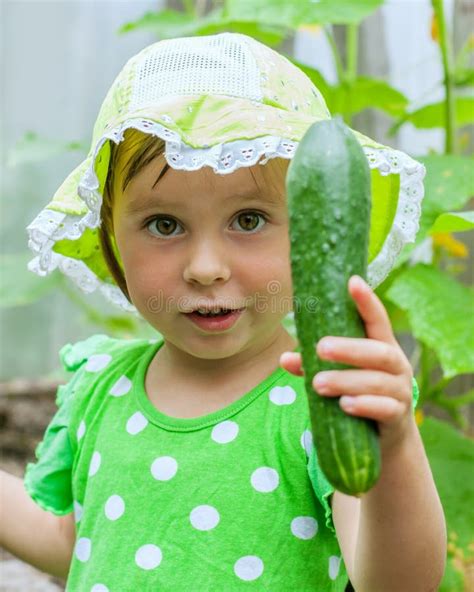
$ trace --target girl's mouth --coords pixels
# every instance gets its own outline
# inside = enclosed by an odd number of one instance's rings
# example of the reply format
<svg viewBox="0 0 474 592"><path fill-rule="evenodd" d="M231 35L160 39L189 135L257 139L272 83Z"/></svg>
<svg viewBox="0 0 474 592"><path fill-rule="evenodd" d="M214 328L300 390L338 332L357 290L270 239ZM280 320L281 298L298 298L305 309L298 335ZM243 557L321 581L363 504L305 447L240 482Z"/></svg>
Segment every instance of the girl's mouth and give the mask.
<svg viewBox="0 0 474 592"><path fill-rule="evenodd" d="M210 331L223 331L232 327L243 313L245 309L240 309L238 310L230 310L217 314L202 314L196 311L191 313L185 313L186 316L198 326L202 329Z"/></svg>

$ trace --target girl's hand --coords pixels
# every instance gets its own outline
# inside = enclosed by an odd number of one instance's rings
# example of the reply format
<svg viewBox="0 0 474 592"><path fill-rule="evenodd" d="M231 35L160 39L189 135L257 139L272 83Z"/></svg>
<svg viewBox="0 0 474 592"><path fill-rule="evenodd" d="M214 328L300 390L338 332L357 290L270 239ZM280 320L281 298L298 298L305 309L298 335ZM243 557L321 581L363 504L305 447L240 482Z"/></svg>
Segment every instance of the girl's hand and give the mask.
<svg viewBox="0 0 474 592"><path fill-rule="evenodd" d="M359 276L352 276L348 282L349 292L355 302L365 326L366 338L353 338L337 336L325 336L317 343L316 350L320 358L350 365L361 369L347 369L320 372L314 376L313 387L319 395L331 397L341 396L340 406L348 414L372 419L378 422L382 450L401 442L408 430L415 422L412 411L412 382L413 372L409 362L394 336L389 318L385 308L380 300L367 283ZM284 352L280 358L280 365L287 371L300 376L304 374L301 363L301 354L296 352Z"/></svg>

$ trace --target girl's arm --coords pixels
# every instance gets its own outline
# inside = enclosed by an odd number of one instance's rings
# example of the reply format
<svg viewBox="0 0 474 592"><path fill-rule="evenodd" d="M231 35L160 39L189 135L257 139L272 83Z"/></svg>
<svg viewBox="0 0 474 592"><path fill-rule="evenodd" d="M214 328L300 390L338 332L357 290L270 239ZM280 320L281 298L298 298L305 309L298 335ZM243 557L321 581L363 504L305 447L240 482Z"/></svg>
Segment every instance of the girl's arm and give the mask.
<svg viewBox="0 0 474 592"><path fill-rule="evenodd" d="M442 507L416 424L413 419L410 430L402 444L383 452L381 477L374 487L358 499L335 492L333 498L333 512L336 529L350 579L355 589L367 592L400 592L436 592L443 575L446 555L446 528Z"/></svg>
<svg viewBox="0 0 474 592"><path fill-rule="evenodd" d="M413 412L413 371L409 361L394 336L389 317L384 305L363 278L352 276L347 286L365 326L366 337L325 336L315 345L319 358L349 365L348 369L319 372L313 379L314 396L340 397L339 404L346 413L376 421L378 425L382 465L380 478L373 488L361 496L360 500L335 492L333 496L333 513L335 526L349 576L357 592L435 592L444 573L447 547L446 525L443 511ZM285 369L296 374L301 372L301 354L290 352L280 362Z"/></svg>
<svg viewBox="0 0 474 592"><path fill-rule="evenodd" d="M444 572L447 548L447 532L443 510L413 412L413 372L409 361L395 338L388 314L382 302L362 278L351 277L349 289L365 325L366 338L324 337L317 345L318 356L347 364L354 368L319 373L312 384L321 396L341 396L340 403L346 413L377 421L381 451L381 475L376 485L360 498L359 515L344 521L348 514L347 504L353 502L335 493L334 517L347 568L356 590L367 592L436 592ZM326 386L321 386L320 378L325 378ZM339 516L342 504L343 514Z"/></svg>
<svg viewBox="0 0 474 592"><path fill-rule="evenodd" d="M75 539L73 514L59 516L43 510L32 500L25 489L22 479L0 470L0 545L19 558L42 571L67 580Z"/></svg>

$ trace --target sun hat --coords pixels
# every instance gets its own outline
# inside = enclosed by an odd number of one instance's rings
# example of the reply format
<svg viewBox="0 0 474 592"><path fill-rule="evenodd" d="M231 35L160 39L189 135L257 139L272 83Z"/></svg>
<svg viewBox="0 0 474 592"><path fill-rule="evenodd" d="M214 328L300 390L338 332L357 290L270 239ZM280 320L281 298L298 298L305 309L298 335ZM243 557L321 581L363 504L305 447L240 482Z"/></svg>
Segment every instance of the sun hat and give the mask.
<svg viewBox="0 0 474 592"><path fill-rule="evenodd" d="M114 81L105 98L94 126L91 147L86 159L69 174L50 202L27 227L30 248L35 254L27 269L43 277L57 268L87 293L100 290L107 299L126 311L137 312L120 290L107 267L100 245L98 230L103 191L108 172L111 142L121 143L126 129L133 128L159 137L166 142L165 156L167 162L173 169L196 170L209 165L217 174L228 174L243 166L263 164L276 157L291 159L301 139L312 123L331 117L322 95L308 77L285 57L249 36L236 33L223 33L215 35L162 40L145 48L127 62ZM384 280L392 268L404 244L414 241L419 225L425 168L403 152L386 147L353 130L365 153L371 170L372 202L367 281L373 289Z"/></svg>

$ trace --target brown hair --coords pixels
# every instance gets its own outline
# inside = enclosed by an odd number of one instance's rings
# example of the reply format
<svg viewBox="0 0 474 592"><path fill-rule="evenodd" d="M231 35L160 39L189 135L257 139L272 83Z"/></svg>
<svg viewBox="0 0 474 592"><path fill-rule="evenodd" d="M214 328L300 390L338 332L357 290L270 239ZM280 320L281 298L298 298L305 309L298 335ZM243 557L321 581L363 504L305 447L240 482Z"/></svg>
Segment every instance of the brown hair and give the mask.
<svg viewBox="0 0 474 592"><path fill-rule="evenodd" d="M101 225L99 229L99 240L106 264L116 283L127 299L131 303L123 269L121 264L118 250L115 243L114 234L112 209L113 205L113 189L116 177L122 181L121 190L123 191L134 177L153 160L165 152L165 141L151 134L147 134L129 127L124 133L124 140L117 145L110 140L110 157L108 171L103 193L103 200L101 208ZM281 158L273 158L269 160L270 166L262 166L251 172L257 185L263 193L267 184L271 184L279 189L284 182L290 160ZM164 175L170 166L166 163L156 182ZM117 170L117 166L127 157L127 153L130 153L124 163L121 170Z"/></svg>
<svg viewBox="0 0 474 592"><path fill-rule="evenodd" d="M154 159L164 153L165 143L162 139L150 134L146 134L129 127L124 134L126 138L118 145L110 140L110 156L108 172L103 193L103 200L101 208L101 225L99 229L99 238L104 258L111 274L118 286L129 302L131 302L123 270L117 256L118 252L114 238L112 207L113 201L113 189L116 176L122 179L121 188L122 192L134 177L148 164ZM117 171L117 165L124 157L125 151L130 151L131 155L124 164L122 171ZM166 162L159 178L168 170L169 166Z"/></svg>

